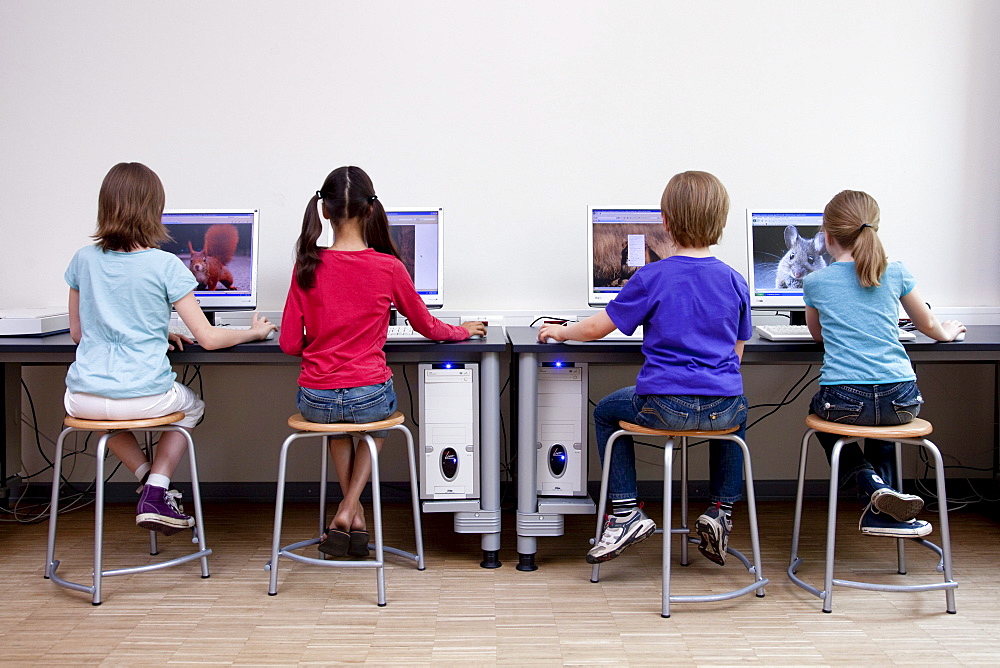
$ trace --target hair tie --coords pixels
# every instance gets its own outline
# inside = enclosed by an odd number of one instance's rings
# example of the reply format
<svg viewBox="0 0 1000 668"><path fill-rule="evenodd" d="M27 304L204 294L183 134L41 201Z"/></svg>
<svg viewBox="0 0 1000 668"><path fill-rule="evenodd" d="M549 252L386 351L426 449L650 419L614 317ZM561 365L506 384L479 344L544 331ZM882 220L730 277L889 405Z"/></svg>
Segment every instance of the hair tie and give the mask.
<svg viewBox="0 0 1000 668"><path fill-rule="evenodd" d="M375 194L374 194L368 198L368 200L371 204L372 203L378 199L377 195Z"/></svg>
<svg viewBox="0 0 1000 668"><path fill-rule="evenodd" d="M317 190L315 194L317 198L317 199L322 200L323 198L323 196L320 190Z"/></svg>
<svg viewBox="0 0 1000 668"><path fill-rule="evenodd" d="M871 228L871 225L866 223L863 223L859 229L859 230L862 229L867 228Z"/></svg>

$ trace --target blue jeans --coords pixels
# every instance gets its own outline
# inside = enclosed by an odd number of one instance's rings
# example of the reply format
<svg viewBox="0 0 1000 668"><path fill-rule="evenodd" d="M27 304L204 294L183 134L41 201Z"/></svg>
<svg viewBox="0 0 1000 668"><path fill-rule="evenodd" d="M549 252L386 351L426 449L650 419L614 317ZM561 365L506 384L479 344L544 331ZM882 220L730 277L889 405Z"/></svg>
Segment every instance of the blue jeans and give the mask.
<svg viewBox="0 0 1000 668"><path fill-rule="evenodd" d="M826 420L851 425L874 426L890 426L910 423L918 414L923 400L915 381L905 381L898 383L871 385L823 385L811 401L810 412ZM856 478L860 471L874 471L890 487L900 490L899 483L896 479L894 445L886 441L874 439L865 439L864 452L857 443L846 444L841 450L839 466L839 483L842 488ZM823 446L829 460L834 445L840 436L817 432L817 438ZM861 489L867 496L872 490Z"/></svg>
<svg viewBox="0 0 1000 668"><path fill-rule="evenodd" d="M744 438L747 415L747 402L744 396L728 397L637 395L634 385L617 391L602 399L594 410L595 430L598 448L603 463L607 440L619 427L618 422L622 420L655 429L702 430L719 430L740 426L734 435ZM730 441L716 439L710 442L710 474L709 497L712 502L733 503L741 498L743 478L743 452L738 445ZM609 496L612 500L636 498L637 494L634 442L631 436L622 436L615 442L609 476Z"/></svg>
<svg viewBox="0 0 1000 668"><path fill-rule="evenodd" d="M297 407L306 420L319 423L365 423L384 420L395 412L397 404L392 378L382 384L340 389L326 389L320 390L300 387L297 397ZM389 431L379 430L368 433L374 438L384 438ZM333 438L350 438L346 435Z"/></svg>

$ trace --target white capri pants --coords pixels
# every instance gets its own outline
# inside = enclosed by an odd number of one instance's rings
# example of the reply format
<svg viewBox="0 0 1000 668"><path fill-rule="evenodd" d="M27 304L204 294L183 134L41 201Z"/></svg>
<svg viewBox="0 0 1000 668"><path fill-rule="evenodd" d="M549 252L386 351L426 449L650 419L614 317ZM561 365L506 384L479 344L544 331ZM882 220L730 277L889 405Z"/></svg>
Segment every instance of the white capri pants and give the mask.
<svg viewBox="0 0 1000 668"><path fill-rule="evenodd" d="M64 406L68 415L77 418L95 420L125 420L158 417L182 410L186 417L175 424L182 427L193 428L203 416L205 405L189 387L175 381L170 390L163 394L141 397L114 399L86 393L72 393L67 389L64 398Z"/></svg>

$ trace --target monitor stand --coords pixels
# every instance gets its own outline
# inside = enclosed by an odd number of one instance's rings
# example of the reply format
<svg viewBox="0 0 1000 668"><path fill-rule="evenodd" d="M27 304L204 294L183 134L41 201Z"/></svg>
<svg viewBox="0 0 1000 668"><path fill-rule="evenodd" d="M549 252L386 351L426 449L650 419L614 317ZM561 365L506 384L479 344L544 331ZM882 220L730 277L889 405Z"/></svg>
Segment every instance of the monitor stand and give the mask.
<svg viewBox="0 0 1000 668"><path fill-rule="evenodd" d="M801 325L803 326L807 324L804 310L790 310L789 313L789 324L794 325Z"/></svg>

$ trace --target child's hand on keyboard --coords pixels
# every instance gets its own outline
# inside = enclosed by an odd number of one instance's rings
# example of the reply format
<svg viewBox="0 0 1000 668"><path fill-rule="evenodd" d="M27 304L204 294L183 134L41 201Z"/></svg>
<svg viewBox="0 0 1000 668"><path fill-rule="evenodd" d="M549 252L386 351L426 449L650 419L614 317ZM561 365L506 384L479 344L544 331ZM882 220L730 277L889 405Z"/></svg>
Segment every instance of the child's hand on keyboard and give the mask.
<svg viewBox="0 0 1000 668"><path fill-rule="evenodd" d="M168 350L171 351L175 350L175 345L177 350L183 350L183 343L192 344L195 342L185 335L175 332L168 332Z"/></svg>
<svg viewBox="0 0 1000 668"><path fill-rule="evenodd" d="M271 336L273 336L272 333L277 331L277 326L272 323L267 317L254 312L250 328L254 332L258 334L258 339L263 340Z"/></svg>

